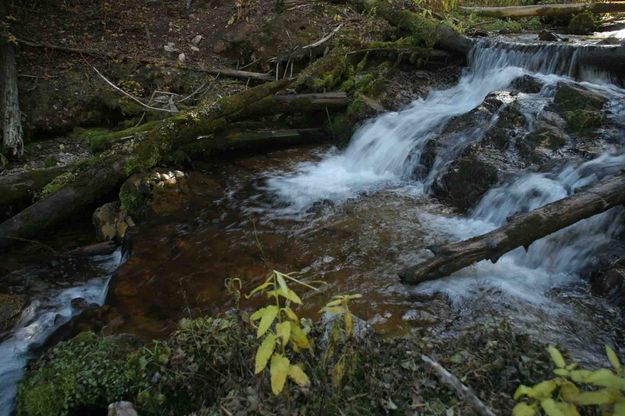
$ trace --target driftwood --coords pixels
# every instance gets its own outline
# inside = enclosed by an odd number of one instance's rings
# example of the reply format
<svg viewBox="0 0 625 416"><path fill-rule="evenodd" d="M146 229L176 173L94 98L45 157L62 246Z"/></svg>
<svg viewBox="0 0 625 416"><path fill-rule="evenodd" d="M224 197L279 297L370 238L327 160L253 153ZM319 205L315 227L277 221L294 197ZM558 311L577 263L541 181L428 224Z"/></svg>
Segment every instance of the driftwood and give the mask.
<svg viewBox="0 0 625 416"><path fill-rule="evenodd" d="M21 123L21 115L19 105L17 75L15 61L15 50L13 44L11 44L4 34L0 33L0 68L1 98L0 107L2 110L2 128L3 132L2 147L10 152L14 155L20 156L23 152L23 131ZM3 27L8 29L8 25L5 20L7 15L6 4L3 0L0 5L0 31Z"/></svg>
<svg viewBox="0 0 625 416"><path fill-rule="evenodd" d="M470 388L465 385L455 376L443 367L443 366L426 355L422 354L421 359L429 369L433 371L439 380L444 384L453 389L459 398L467 403L481 416L496 416L494 412L484 404Z"/></svg>
<svg viewBox="0 0 625 416"><path fill-rule="evenodd" d="M596 215L616 206L625 204L625 175L621 175L600 183L585 190L527 213L512 217L508 223L497 229L483 235L459 242L451 243L432 249L435 256L421 264L403 270L399 275L403 283L416 284L446 276L481 260L488 259L494 263L504 254L520 246L527 248L535 241L586 218Z"/></svg>
<svg viewBox="0 0 625 416"><path fill-rule="evenodd" d="M460 7L460 10L466 13L470 13L488 17L509 18L516 18L538 16L566 16L581 13L586 11L599 14L608 13L616 13L625 12L625 2L607 2L605 3L586 3L554 4L519 6L497 7Z"/></svg>

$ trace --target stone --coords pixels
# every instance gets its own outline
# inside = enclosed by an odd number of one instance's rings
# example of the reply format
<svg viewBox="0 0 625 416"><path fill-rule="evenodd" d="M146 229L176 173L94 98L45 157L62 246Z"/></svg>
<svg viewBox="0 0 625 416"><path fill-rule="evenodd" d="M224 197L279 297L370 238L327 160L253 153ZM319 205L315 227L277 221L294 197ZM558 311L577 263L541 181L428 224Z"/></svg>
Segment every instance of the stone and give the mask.
<svg viewBox="0 0 625 416"><path fill-rule="evenodd" d="M197 46L203 38L203 36L199 34L198 33L191 41L191 43L195 46Z"/></svg>
<svg viewBox="0 0 625 416"><path fill-rule="evenodd" d="M17 295L4 293L0 293L0 333L11 329L19 318L22 311L26 305L24 297Z"/></svg>
<svg viewBox="0 0 625 416"><path fill-rule="evenodd" d="M174 53L177 52L177 48L176 50L175 45L173 42L168 42L167 44L163 46L163 48L166 52L170 53Z"/></svg>
<svg viewBox="0 0 625 416"><path fill-rule="evenodd" d="M184 63L186 59L186 55L184 53L180 53L177 58L180 63Z"/></svg>
<svg viewBox="0 0 625 416"><path fill-rule="evenodd" d="M551 108L557 112L562 113L569 111L584 110L601 110L607 102L607 99L596 93L579 87L564 83L560 83L557 87L557 90Z"/></svg>
<svg viewBox="0 0 625 416"><path fill-rule="evenodd" d="M93 214L92 221L96 230L96 236L99 241L104 241L115 240L120 241L125 237L127 230L135 225L134 221L125 211L121 209L119 201L107 203L96 209Z"/></svg>
<svg viewBox="0 0 625 416"><path fill-rule="evenodd" d="M134 407L132 403L127 401L120 401L109 404L107 416L138 416L138 414Z"/></svg>
<svg viewBox="0 0 625 416"><path fill-rule="evenodd" d="M531 94L540 92L544 84L538 79L530 75L524 75L513 80L510 86L515 90L521 92Z"/></svg>
<svg viewBox="0 0 625 416"><path fill-rule="evenodd" d="M545 30L543 30L539 32L538 36L539 40L543 41L556 42L560 40L560 39L557 35L552 32Z"/></svg>

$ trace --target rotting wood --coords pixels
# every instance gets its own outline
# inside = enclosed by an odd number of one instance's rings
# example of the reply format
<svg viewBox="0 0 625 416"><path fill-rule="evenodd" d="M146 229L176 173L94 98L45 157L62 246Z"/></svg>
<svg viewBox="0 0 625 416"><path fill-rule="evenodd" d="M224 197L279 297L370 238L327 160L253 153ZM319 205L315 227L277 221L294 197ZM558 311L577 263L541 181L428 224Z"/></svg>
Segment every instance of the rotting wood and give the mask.
<svg viewBox="0 0 625 416"><path fill-rule="evenodd" d="M597 184L585 190L527 213L512 217L508 223L488 233L463 241L451 243L433 248L434 256L422 263L406 269L399 273L400 278L404 283L415 284L447 276L474 263L487 259L494 263L507 252L522 246L527 249L533 242L579 221L601 213L616 206L625 204L625 175L621 175Z"/></svg>
<svg viewBox="0 0 625 416"><path fill-rule="evenodd" d="M0 176L0 218L5 216L9 213L14 212L24 207L33 202L37 193L41 191L45 185L46 185L61 173L69 169L69 167L58 167L54 167L29 170L21 172L17 174L5 174Z"/></svg>
<svg viewBox="0 0 625 416"><path fill-rule="evenodd" d="M493 7L460 7L461 12L475 14L486 17L509 18L515 18L539 16L565 16L588 12L599 14L625 12L625 2L606 2L604 3L586 3L554 4L519 6Z"/></svg>

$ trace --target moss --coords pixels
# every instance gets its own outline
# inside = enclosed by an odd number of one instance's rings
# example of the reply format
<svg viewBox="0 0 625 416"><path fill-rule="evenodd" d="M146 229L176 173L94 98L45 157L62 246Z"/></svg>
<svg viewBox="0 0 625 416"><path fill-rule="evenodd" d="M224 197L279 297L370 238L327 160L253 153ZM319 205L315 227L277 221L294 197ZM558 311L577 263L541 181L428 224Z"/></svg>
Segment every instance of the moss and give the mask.
<svg viewBox="0 0 625 416"><path fill-rule="evenodd" d="M560 84L554 97L553 104L554 109L559 112L562 113L579 110L600 110L605 104L607 100L598 94L569 84Z"/></svg>
<svg viewBox="0 0 625 416"><path fill-rule="evenodd" d="M42 190L40 194L41 199L45 198L55 193L76 179L77 175L74 171L70 170L61 174L57 176L45 186Z"/></svg>
<svg viewBox="0 0 625 416"><path fill-rule="evenodd" d="M18 416L54 416L71 414L81 409L105 409L109 402L126 399L131 400L137 393L136 389L141 383L139 369L129 363L130 353L136 351L139 345L135 338L121 336L106 338L99 337L92 333L84 333L69 341L62 343L45 354L38 361L35 366L19 384L17 400Z"/></svg>
<svg viewBox="0 0 625 416"><path fill-rule="evenodd" d="M577 110L573 111L564 112L565 121L566 120L570 129L576 132L583 132L587 130L601 126L604 121L604 117L601 112L589 110Z"/></svg>
<svg viewBox="0 0 625 416"><path fill-rule="evenodd" d="M597 26L597 22L594 16L591 12L587 11L576 15L571 19L568 25L568 29L570 33L583 35L584 34L592 34L596 30Z"/></svg>
<svg viewBox="0 0 625 416"><path fill-rule="evenodd" d="M536 146L543 146L548 148L552 150L556 150L563 146L566 142L566 138L561 135L547 129L537 131L533 132L525 136L525 141L527 141L530 146L526 146L528 151L534 150Z"/></svg>

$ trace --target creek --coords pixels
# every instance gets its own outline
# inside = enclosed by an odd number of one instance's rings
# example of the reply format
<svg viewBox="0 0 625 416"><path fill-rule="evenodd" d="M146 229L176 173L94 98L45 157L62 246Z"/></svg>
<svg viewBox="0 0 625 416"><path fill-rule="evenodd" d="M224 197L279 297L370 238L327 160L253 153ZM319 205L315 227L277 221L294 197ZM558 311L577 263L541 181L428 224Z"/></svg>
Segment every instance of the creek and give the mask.
<svg viewBox="0 0 625 416"><path fill-rule="evenodd" d="M222 311L229 307L228 293L222 288L225 277L240 277L248 290L270 269L300 273L304 280L325 282L318 291L303 291L304 315L317 317L319 308L337 293L361 293L364 299L354 302L353 311L381 333L396 335L424 328L442 336L451 336L458 331L505 317L518 330L566 347L578 361L603 365L603 344L623 347L623 320L621 310L591 293L584 275L604 249L623 240L624 210L620 207L583 221L503 257L495 264L481 262L446 278L413 287L400 284L396 272L431 255L426 246L464 239L492 230L514 214L525 212L567 196L583 187L619 173L625 165L625 90L613 83L612 75L576 65L575 48L551 46L530 49L489 41L477 44L456 86L433 92L398 111L386 113L361 125L344 150L326 146L285 150L203 165L189 176L194 194L179 210L139 225L130 259L115 273L107 300L125 318L118 330L153 338L165 336L182 317ZM519 151L515 142L544 122L544 114L561 85L576 86L605 98L608 126L600 131L601 139L588 146L575 145L572 151L549 154L541 163L517 164L464 212L454 209L434 196L440 180L462 154L485 140L485 135L508 115L503 109L513 105L523 115L523 131L496 155L503 164L516 158ZM10 335L0 345L0 409L8 409L30 350L71 317L70 299L81 296L91 303L103 304L110 276L121 260L118 253L100 261L102 276L35 301ZM496 98L499 108L472 122L457 123L461 120ZM529 92L513 92L514 81L529 76L539 87ZM432 142L439 143L436 153L425 162Z"/></svg>

